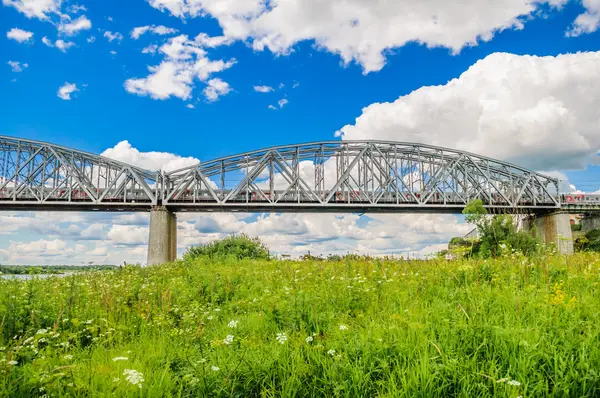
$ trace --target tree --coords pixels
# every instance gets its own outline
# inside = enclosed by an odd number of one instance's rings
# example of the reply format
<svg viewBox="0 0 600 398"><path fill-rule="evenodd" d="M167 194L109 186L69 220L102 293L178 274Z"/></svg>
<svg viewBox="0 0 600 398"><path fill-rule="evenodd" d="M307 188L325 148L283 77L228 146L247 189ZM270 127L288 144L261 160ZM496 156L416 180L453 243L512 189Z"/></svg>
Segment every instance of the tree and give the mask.
<svg viewBox="0 0 600 398"><path fill-rule="evenodd" d="M204 245L194 246L190 247L184 255L184 260L194 259L200 257L207 257L211 258L224 257L233 257L237 259L249 258L250 259L261 259L266 260L270 258L270 254L268 248L256 237L252 238L244 234L232 235L223 239L211 242Z"/></svg>
<svg viewBox="0 0 600 398"><path fill-rule="evenodd" d="M473 248L473 254L477 254L481 257L495 257L501 255L504 250L516 250L521 252L526 255L530 255L534 253L538 250L537 240L531 235L524 231L518 231L513 219L510 215L499 215L489 216L481 200L477 199L469 202L463 211L466 221L473 224L477 227L479 234L479 242Z"/></svg>

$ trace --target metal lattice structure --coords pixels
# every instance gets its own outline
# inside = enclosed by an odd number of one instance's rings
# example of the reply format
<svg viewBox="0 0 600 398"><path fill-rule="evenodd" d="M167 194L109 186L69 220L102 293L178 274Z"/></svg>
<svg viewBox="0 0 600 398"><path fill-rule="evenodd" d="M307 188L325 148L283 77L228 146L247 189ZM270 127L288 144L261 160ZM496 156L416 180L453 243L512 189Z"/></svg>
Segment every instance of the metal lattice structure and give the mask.
<svg viewBox="0 0 600 398"><path fill-rule="evenodd" d="M71 210L110 210L137 211L146 210L152 205L157 205L158 173L145 170L103 157L59 146L41 142L0 136L0 209Z"/></svg>
<svg viewBox="0 0 600 398"><path fill-rule="evenodd" d="M99 156L45 143L0 136L0 209L103 210L144 211L160 204L174 211L326 212L460 212L471 199L481 199L486 207L495 211L532 213L547 212L561 207L557 180L511 164L465 152L427 145L377 141L333 141L274 147L217 159L167 173L149 171Z"/></svg>

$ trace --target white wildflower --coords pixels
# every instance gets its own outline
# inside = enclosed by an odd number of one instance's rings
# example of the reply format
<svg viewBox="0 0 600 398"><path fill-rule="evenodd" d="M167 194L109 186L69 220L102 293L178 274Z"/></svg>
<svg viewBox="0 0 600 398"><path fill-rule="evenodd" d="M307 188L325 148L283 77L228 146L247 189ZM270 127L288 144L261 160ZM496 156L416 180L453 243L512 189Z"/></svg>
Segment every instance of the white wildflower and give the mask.
<svg viewBox="0 0 600 398"><path fill-rule="evenodd" d="M334 356L336 352L335 350L331 349L328 351L327 350L327 354L331 355L329 356Z"/></svg>
<svg viewBox="0 0 600 398"><path fill-rule="evenodd" d="M231 320L228 325L228 327L232 328L236 328L238 323L238 321L236 320Z"/></svg>
<svg viewBox="0 0 600 398"><path fill-rule="evenodd" d="M7 364L10 365L17 365L18 363L18 361L12 360L10 361L8 361Z"/></svg>
<svg viewBox="0 0 600 398"><path fill-rule="evenodd" d="M207 320L212 320L214 317L212 315L208 315L210 316L207 316Z"/></svg>
<svg viewBox="0 0 600 398"><path fill-rule="evenodd" d="M39 329L36 333L36 335L43 334L47 333L48 330L46 329Z"/></svg>
<svg viewBox="0 0 600 398"><path fill-rule="evenodd" d="M217 372L221 369L220 368L216 366L212 365L214 366L211 366L211 370Z"/></svg>
<svg viewBox="0 0 600 398"><path fill-rule="evenodd" d="M339 329L342 330L346 330L349 328L345 325L339 325Z"/></svg>
<svg viewBox="0 0 600 398"><path fill-rule="evenodd" d="M135 370L131 369L125 369L123 373L124 376L126 376L125 379L127 381L131 384L138 386L141 390L142 386L143 381L144 382L143 374Z"/></svg>
<svg viewBox="0 0 600 398"><path fill-rule="evenodd" d="M116 357L112 359L114 362L121 361L125 361L129 359L128 357Z"/></svg>
<svg viewBox="0 0 600 398"><path fill-rule="evenodd" d="M513 386L520 386L521 384L521 383L515 380L510 380L512 381L508 381L507 384Z"/></svg>
<svg viewBox="0 0 600 398"><path fill-rule="evenodd" d="M313 341L313 337L312 336L308 336L309 337L306 337L305 341L307 342L305 343L309 343Z"/></svg>
<svg viewBox="0 0 600 398"><path fill-rule="evenodd" d="M276 338L276 339L280 344L284 344L287 340L287 338L286 334L282 332L283 333L277 333Z"/></svg>
<svg viewBox="0 0 600 398"><path fill-rule="evenodd" d="M231 344L233 342L234 338L234 336L233 335L229 335L224 339L223 343L227 345Z"/></svg>

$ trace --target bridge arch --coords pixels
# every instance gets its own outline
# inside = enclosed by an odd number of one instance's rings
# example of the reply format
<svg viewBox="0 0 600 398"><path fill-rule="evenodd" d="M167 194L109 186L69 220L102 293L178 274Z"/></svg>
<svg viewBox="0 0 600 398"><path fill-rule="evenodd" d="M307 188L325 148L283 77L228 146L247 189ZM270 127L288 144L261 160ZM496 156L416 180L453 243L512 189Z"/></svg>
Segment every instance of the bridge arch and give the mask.
<svg viewBox="0 0 600 398"><path fill-rule="evenodd" d="M210 203L217 208L263 211L386 211L436 211L459 212L471 199L481 199L486 207L503 211L536 211L559 208L558 180L516 165L467 152L429 145L410 143L371 140L367 141L329 141L272 147L220 158L163 174L162 203L184 209L202 202Z"/></svg>

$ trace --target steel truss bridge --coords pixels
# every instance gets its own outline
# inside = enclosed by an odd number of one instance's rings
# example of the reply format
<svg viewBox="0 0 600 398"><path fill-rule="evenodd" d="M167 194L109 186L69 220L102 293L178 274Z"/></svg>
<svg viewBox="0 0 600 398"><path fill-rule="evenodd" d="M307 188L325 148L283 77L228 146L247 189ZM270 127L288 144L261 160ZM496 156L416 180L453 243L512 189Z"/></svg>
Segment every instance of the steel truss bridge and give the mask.
<svg viewBox="0 0 600 398"><path fill-rule="evenodd" d="M0 136L0 210L147 211L156 206L164 206L171 211L221 212L228 211L277 212L437 212L459 213L471 199L481 199L487 208L495 212L545 213L564 208L558 190L558 180L515 165L462 151L420 144L378 141L331 141L273 147L204 162L182 169L168 172L152 171L100 156L48 143L10 137Z"/></svg>

